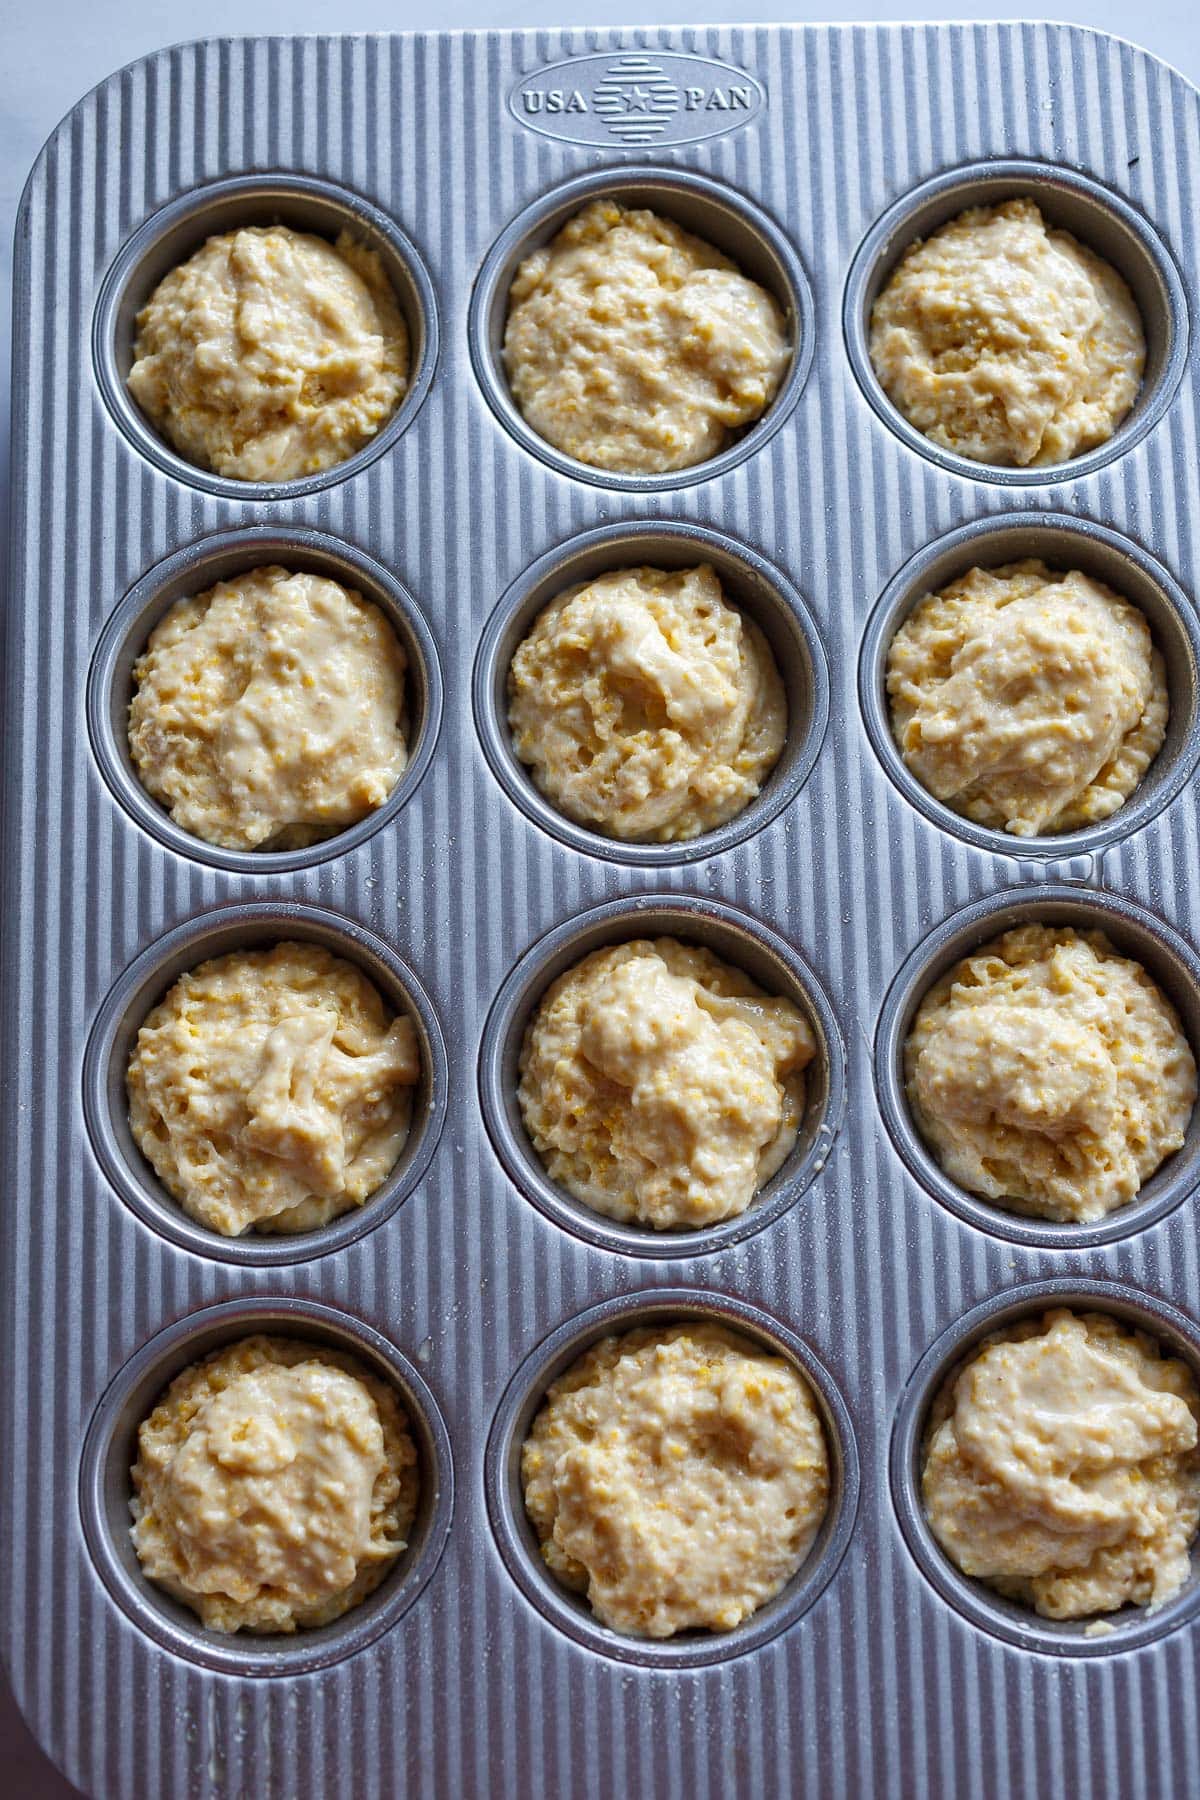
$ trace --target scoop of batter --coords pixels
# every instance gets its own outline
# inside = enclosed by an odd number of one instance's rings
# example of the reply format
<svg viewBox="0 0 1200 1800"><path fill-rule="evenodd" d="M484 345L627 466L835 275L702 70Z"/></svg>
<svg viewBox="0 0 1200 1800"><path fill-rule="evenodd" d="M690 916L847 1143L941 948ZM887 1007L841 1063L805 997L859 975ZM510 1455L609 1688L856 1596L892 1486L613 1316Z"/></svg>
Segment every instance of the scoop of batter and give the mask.
<svg viewBox="0 0 1200 1800"><path fill-rule="evenodd" d="M1143 614L1109 588L1077 571L1056 573L1035 559L987 570L977 568L919 602L892 639L886 670L893 732L906 764L933 795L978 824L1024 836L1077 830L1111 816L1132 795L1162 745L1169 713L1165 670Z"/></svg>
<svg viewBox="0 0 1200 1800"><path fill-rule="evenodd" d="M362 818L383 803L405 767L405 654L381 610L331 579L269 565L247 572L174 604L153 632L133 671L135 690L129 712L129 750L142 783L184 829L212 844L239 849L287 849L311 844Z"/></svg>
<svg viewBox="0 0 1200 1800"><path fill-rule="evenodd" d="M532 767L538 786L566 816L621 840L664 841L689 839L722 824L749 805L780 755L786 735L787 711L783 686L768 643L755 624L727 603L713 568L702 565L674 573L646 567L614 571L559 596L541 614L514 656L509 675L509 719L517 757Z"/></svg>
<svg viewBox="0 0 1200 1800"><path fill-rule="evenodd" d="M931 988L918 1009L905 1049L906 1088L916 1122L947 1175L963 1188L1013 1210L1059 1221L1090 1222L1131 1201L1160 1164L1184 1142L1196 1095L1196 1066L1175 1010L1140 964L1116 954L1103 933L1029 924L1012 930L967 957Z"/></svg>
<svg viewBox="0 0 1200 1800"><path fill-rule="evenodd" d="M807 1019L789 1000L767 996L755 983L702 948L662 938L633 941L589 954L551 985L530 1021L521 1052L518 1097L526 1129L551 1178L600 1213L660 1229L701 1227L740 1214L792 1150L804 1106L804 1069L816 1051Z"/></svg>
<svg viewBox="0 0 1200 1800"><path fill-rule="evenodd" d="M696 1322L663 1329L637 1329L601 1340L551 1386L522 1451L525 1502L550 1570L567 1586L585 1593L598 1619L618 1633L662 1639L688 1629L730 1630L778 1593L805 1560L829 1502L827 1452L821 1421L808 1384L791 1363L720 1327Z"/></svg>
<svg viewBox="0 0 1200 1800"><path fill-rule="evenodd" d="M218 1351L180 1373L138 1430L138 1457L133 1467L133 1542L146 1575L196 1611L205 1626L217 1631L287 1632L336 1620L375 1588L404 1547L417 1499L417 1458L404 1413L390 1387L345 1353L291 1339L256 1336Z"/></svg>
<svg viewBox="0 0 1200 1800"><path fill-rule="evenodd" d="M1115 1610L1127 1604L1159 1606L1176 1594L1189 1576L1189 1547L1200 1522L1200 1456L1197 1451L1200 1393L1188 1365L1164 1354L1152 1338L1105 1315L1058 1309L994 1335L945 1382L932 1408L925 1443L922 1494L931 1529L956 1566L1053 1619L1072 1619Z"/></svg>
<svg viewBox="0 0 1200 1800"><path fill-rule="evenodd" d="M227 478L278 483L335 466L361 449L391 416L407 388L409 349L405 323L378 256L343 231L335 243L279 225L247 228L213 237L160 282L139 314L129 391L150 420L184 458Z"/></svg>
<svg viewBox="0 0 1200 1800"><path fill-rule="evenodd" d="M406 1017L390 1017L377 990L357 967L312 943L283 942L268 950L239 951L204 963L180 977L140 1028L127 1073L131 1128L135 1140L170 1193L195 1219L224 1235L311 1230L366 1200L391 1171L407 1138L420 1059L414 1027Z"/></svg>
<svg viewBox="0 0 1200 1800"><path fill-rule="evenodd" d="M1146 355L1144 329L1135 301L1120 274L1066 232L1048 228L1034 201L1015 198L996 207L970 209L906 251L874 304L869 352L878 380L901 413L933 443L972 460L1008 467L1062 463L1107 441L1130 410L1139 392Z"/></svg>
<svg viewBox="0 0 1200 1800"><path fill-rule="evenodd" d="M610 200L595 200L569 221L551 242L523 261L511 286L503 356L514 401L534 431L565 453L599 468L626 473L653 473L691 466L716 455L766 410L779 387L792 356L785 321L773 298L713 246L648 210L629 210Z"/></svg>

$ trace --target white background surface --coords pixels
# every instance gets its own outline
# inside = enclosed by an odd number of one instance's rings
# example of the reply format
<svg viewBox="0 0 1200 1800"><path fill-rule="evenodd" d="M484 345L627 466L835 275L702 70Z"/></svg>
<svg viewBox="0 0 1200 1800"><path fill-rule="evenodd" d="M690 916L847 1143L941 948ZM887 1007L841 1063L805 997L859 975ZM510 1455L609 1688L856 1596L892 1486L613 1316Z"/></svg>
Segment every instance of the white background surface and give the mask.
<svg viewBox="0 0 1200 1800"><path fill-rule="evenodd" d="M156 48L197 36L332 31L392 31L429 27L448 29L577 24L809 22L922 19L984 19L1015 16L1004 0L962 0L944 7L915 0L876 0L873 5L844 0L638 0L441 0L436 9L412 0L344 0L335 8L316 0L212 0L186 6L178 0L17 0L0 44L0 331L0 482L7 470L11 248L16 209L28 170L46 137L79 97L117 68ZM1049 0L1030 15L1077 22L1127 37L1171 63L1200 86L1200 3L1192 0ZM0 1761L5 1789L24 1800L55 1800L72 1792L41 1757L25 1733L0 1676Z"/></svg>

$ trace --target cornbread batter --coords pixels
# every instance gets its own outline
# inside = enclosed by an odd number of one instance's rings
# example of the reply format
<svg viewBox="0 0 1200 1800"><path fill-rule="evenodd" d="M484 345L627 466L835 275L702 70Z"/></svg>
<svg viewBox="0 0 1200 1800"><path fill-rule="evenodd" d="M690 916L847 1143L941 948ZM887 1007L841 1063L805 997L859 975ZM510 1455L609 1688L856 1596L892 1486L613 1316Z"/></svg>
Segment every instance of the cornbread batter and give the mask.
<svg viewBox="0 0 1200 1800"><path fill-rule="evenodd" d="M691 466L715 456L768 408L792 357L785 321L773 298L712 245L647 209L629 210L611 200L595 200L569 221L551 242L523 260L511 285L503 355L514 401L532 428L558 449L595 467L622 473L655 473Z"/></svg>
<svg viewBox="0 0 1200 1800"><path fill-rule="evenodd" d="M754 798L782 750L788 722L784 689L769 646L758 627L726 601L716 571L706 564L674 572L646 567L618 570L562 593L545 608L514 656L509 675L509 720L517 756L533 769L538 786L567 817L622 840L663 841L690 839L731 819Z"/></svg>
<svg viewBox="0 0 1200 1800"><path fill-rule="evenodd" d="M704 949L667 938L633 941L591 953L551 984L529 1023L521 1053L518 1098L526 1129L550 1176L583 1203L608 1216L660 1228L698 1228L740 1214L792 1150L804 1107L804 1070L817 1048L809 1024L794 1003L766 995L754 982Z"/></svg>
<svg viewBox="0 0 1200 1800"><path fill-rule="evenodd" d="M246 1231L291 1232L314 1229L366 1200L390 1173L407 1139L420 1058L412 1021L390 1015L375 987L357 967L311 942L282 942L267 950L245 950L209 960L181 976L142 1025L128 1066L127 1083L132 1135L171 1195L199 1222L229 1237Z"/></svg>
<svg viewBox="0 0 1200 1800"><path fill-rule="evenodd" d="M310 475L340 463L360 450L392 415L408 387L408 332L379 256L343 232L335 243L277 225L245 228L213 237L160 282L139 314L128 390L154 426L190 462L228 478L274 483Z"/></svg>
<svg viewBox="0 0 1200 1800"><path fill-rule="evenodd" d="M919 603L895 634L888 654L887 681L893 732L907 766L933 795L978 824L1022 836L1071 831L1099 822L1120 808L1139 784L1162 745L1170 709L1164 667L1142 612L1104 585L1077 571L1056 573L1034 559L987 570L977 567Z"/></svg>
<svg viewBox="0 0 1200 1800"><path fill-rule="evenodd" d="M730 1630L777 1594L803 1563L826 1513L829 1484L823 1428L807 1381L788 1361L717 1325L694 1322L663 1329L635 1329L595 1344L550 1387L523 1449L522 1470L526 1504L549 1570L568 1587L584 1593L599 1620L618 1633L662 1639L688 1629Z"/></svg>
<svg viewBox="0 0 1200 1800"><path fill-rule="evenodd" d="M1013 199L995 207L969 209L906 251L875 303L871 317L870 356L879 382L905 418L932 442L967 459L999 465L1037 466L1064 462L1106 442L1132 407L1141 383L1147 349L1142 322L1131 292L1118 272L1065 231L1049 228L1033 200Z"/></svg>
<svg viewBox="0 0 1200 1800"><path fill-rule="evenodd" d="M1174 1596L1189 1577L1189 1548L1200 1522L1199 1394L1191 1370L1142 1331L1130 1329L1106 1315L1063 1308L997 1333L948 1378L934 1402L926 1435L922 1488L929 1526L958 1568L1052 1619L1078 1619L1133 1604L1155 1608Z"/></svg>
<svg viewBox="0 0 1200 1800"><path fill-rule="evenodd" d="M1184 1142L1196 1095L1196 1067L1174 1009L1140 964L1116 953L1102 932L1031 924L1010 931L968 956L932 987L917 1012L905 1050L905 1084L916 1122L947 1175L962 1187L1010 1209L1058 1221L1092 1222L1132 1200L1160 1164Z"/></svg>
<svg viewBox="0 0 1200 1800"><path fill-rule="evenodd" d="M184 829L212 844L239 849L285 849L311 844L357 821L383 803L405 767L405 654L381 610L329 578L268 565L233 577L200 594L177 601L156 627L134 669L128 733L131 755L142 784Z"/></svg>
<svg viewBox="0 0 1200 1800"><path fill-rule="evenodd" d="M138 1431L138 1457L133 1467L133 1542L146 1575L195 1611L205 1626L218 1632L283 1632L330 1623L355 1606L377 1586L406 1544L417 1501L417 1459L407 1420L393 1389L349 1354L293 1339L255 1335L216 1352L178 1374Z"/></svg>

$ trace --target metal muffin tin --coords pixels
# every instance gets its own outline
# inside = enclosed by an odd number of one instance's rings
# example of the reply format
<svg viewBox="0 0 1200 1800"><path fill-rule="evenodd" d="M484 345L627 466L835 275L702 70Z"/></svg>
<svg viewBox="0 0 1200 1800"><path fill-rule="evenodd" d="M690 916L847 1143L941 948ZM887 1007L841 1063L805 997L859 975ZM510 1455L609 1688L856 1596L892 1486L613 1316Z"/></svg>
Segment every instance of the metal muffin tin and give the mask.
<svg viewBox="0 0 1200 1800"><path fill-rule="evenodd" d="M1197 572L1200 568L1196 314L1200 95L1131 46L1068 26L977 26L637 30L217 41L157 53L100 85L59 127L33 170L17 248L13 539L6 696L4 1113L7 1145L3 1568L7 1655L19 1700L46 1748L85 1791L112 1796L639 1795L1151 1796L1200 1793L1198 1580L1159 1614L1123 1614L1099 1637L1020 1614L950 1568L922 1523L917 1460L926 1406L948 1366L1007 1314L1072 1298L1140 1321L1193 1361L1200 1347L1196 1135L1127 1212L1078 1231L1008 1215L949 1188L913 1133L896 1060L910 1009L948 960L1021 916L1099 924L1153 968L1200 1046ZM819 1394L835 1473L835 1503L808 1563L775 1603L730 1636L651 1646L615 1639L540 1569L521 1510L514 1460L542 1386L592 1338L618 1324L718 1316L797 1359ZM216 1641L144 1581L125 1536L132 1432L171 1374L218 1342L264 1327L350 1345L396 1382L414 1421L426 1477L413 1547L366 1605L311 1637ZM591 1217L540 1177L512 1107L513 1058L535 993L577 952L653 927L709 943L806 1006L820 1041L798 1153L740 1221L674 1240ZM179 971L221 948L306 935L358 960L418 1026L426 1070L404 1163L365 1208L305 1237L219 1240L184 1217L136 1154L121 1109L124 1057L140 1019ZM384 608L407 647L412 765L390 803L364 825L298 854L246 856L196 844L140 792L122 741L132 659L171 600L263 560L339 574ZM914 788L888 738L882 673L891 631L920 594L971 565L1022 554L1085 568L1142 604L1168 667L1173 713L1166 747L1141 793L1111 822L1065 839L1014 840L974 828ZM738 822L685 846L620 846L557 818L512 755L504 728L505 663L522 625L562 586L611 566L710 560L774 644L789 694L789 748L759 801ZM793 366L771 410L718 459L661 480L611 478L532 440L509 399L499 352L505 288L518 259L595 193L652 205L721 245L776 292L795 332ZM223 481L181 463L124 395L134 316L156 278L212 231L275 218L334 235L344 222L381 249L409 322L415 379L399 413L358 457L313 479L269 487ZM864 351L869 301L909 238L965 206L1019 191L1120 266L1142 304L1151 350L1142 400L1109 445L1062 468L1001 472L945 456L905 428L874 383Z"/></svg>

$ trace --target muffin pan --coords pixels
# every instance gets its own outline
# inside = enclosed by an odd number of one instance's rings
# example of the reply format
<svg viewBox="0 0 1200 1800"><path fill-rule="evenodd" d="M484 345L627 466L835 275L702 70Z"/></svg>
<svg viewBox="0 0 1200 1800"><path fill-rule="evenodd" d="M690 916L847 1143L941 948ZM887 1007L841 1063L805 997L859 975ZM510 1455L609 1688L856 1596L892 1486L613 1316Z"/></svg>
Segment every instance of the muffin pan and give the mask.
<svg viewBox="0 0 1200 1800"><path fill-rule="evenodd" d="M926 1530L916 1496L924 1412L943 1372L1000 1319L1065 1297L1137 1320L1194 1361L1200 1347L1199 1126L1138 1202L1095 1227L1053 1227L977 1203L945 1182L913 1133L897 1068L903 1029L927 984L954 956L1019 918L1095 921L1151 968L1200 1045L1197 378L1189 328L1197 300L1200 95L1132 46L1068 26L679 29L211 41L157 53L101 84L50 138L25 193L17 243L12 592L8 629L4 1117L9 1151L3 1555L8 1663L33 1730L80 1788L109 1796L573 1794L1003 1796L1200 1792L1192 1682L1200 1641L1196 1581L1159 1613L1122 1612L1102 1636L1023 1615L957 1574ZM719 1316L802 1364L818 1394L834 1464L834 1503L807 1563L777 1599L729 1636L651 1645L613 1637L542 1569L522 1509L515 1459L545 1383L591 1339L639 1319ZM328 1630L286 1639L217 1639L145 1581L128 1542L129 1463L136 1424L174 1372L218 1343L263 1328L349 1345L399 1386L421 1446L424 1494L411 1548L375 1595ZM591 947L654 930L704 942L807 1010L819 1043L798 1150L740 1220L678 1238L615 1226L552 1188L524 1140L512 1090L521 1029L545 982ZM304 1237L223 1240L188 1221L136 1153L123 1110L124 1061L141 1018L179 972L221 949L309 936L358 961L419 1029L424 1075L402 1164L364 1208ZM170 601L265 560L334 573L384 607L409 651L410 768L381 812L307 852L222 853L179 832L136 783L123 740L132 661ZM1089 570L1143 607L1167 666L1173 716L1163 752L1128 807L1089 832L1023 841L973 828L913 785L888 736L883 669L892 630L919 595L972 565L1028 555ZM755 804L722 830L679 846L623 846L560 819L513 757L505 726L506 665L521 631L562 585L637 560L677 566L708 559L772 641L789 698L788 747ZM720 245L777 295L796 333L792 368L770 410L718 459L659 479L609 477L541 444L513 411L499 357L507 282L519 259L597 193L653 206ZM347 222L384 254L412 335L412 385L395 417L355 459L275 488L215 479L170 452L124 395L134 314L156 279L211 232L276 218L332 236ZM1003 472L942 455L897 420L863 359L870 299L908 240L968 205L1020 192L1118 265L1142 305L1150 353L1142 398L1108 446L1059 468Z"/></svg>

